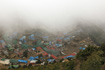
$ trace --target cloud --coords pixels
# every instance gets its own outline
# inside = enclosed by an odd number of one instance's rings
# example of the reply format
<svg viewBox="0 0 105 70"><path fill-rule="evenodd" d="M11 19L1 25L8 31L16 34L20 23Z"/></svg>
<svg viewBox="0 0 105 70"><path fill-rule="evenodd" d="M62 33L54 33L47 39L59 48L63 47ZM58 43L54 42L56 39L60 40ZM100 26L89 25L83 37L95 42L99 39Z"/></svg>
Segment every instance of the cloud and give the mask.
<svg viewBox="0 0 105 70"><path fill-rule="evenodd" d="M99 25L104 25L105 21L104 19L105 17L105 1L103 0L0 0L0 27L5 31L12 31L17 28L18 29L20 30L29 29L30 27L35 28L46 28L48 30L60 30L71 29L80 21L84 22L84 24L88 24L90 23L85 23L88 21Z"/></svg>

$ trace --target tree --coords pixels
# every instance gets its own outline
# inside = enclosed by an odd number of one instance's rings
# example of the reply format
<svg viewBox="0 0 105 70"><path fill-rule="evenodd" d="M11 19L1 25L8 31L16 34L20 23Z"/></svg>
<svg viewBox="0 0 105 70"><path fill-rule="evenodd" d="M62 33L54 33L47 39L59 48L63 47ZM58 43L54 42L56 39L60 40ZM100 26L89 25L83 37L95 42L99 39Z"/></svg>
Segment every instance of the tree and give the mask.
<svg viewBox="0 0 105 70"><path fill-rule="evenodd" d="M81 60L82 61L87 60L87 57L91 55L93 52L97 50L97 47L92 46L88 46L85 50L80 51L77 55L77 59Z"/></svg>
<svg viewBox="0 0 105 70"><path fill-rule="evenodd" d="M23 57L27 57L28 53L28 50L27 50L23 52Z"/></svg>
<svg viewBox="0 0 105 70"><path fill-rule="evenodd" d="M99 48L100 51L101 49L104 53L103 55L105 58L105 43L103 43Z"/></svg>
<svg viewBox="0 0 105 70"><path fill-rule="evenodd" d="M69 62L68 61L66 68L66 70L74 70L75 66L75 61L73 60Z"/></svg>
<svg viewBox="0 0 105 70"><path fill-rule="evenodd" d="M60 70L60 67L56 65L55 64L53 70Z"/></svg>
<svg viewBox="0 0 105 70"><path fill-rule="evenodd" d="M75 60L70 60L72 61L62 63L62 67L63 69L61 70L74 70L75 66L76 65Z"/></svg>
<svg viewBox="0 0 105 70"><path fill-rule="evenodd" d="M80 70L101 70L101 67L102 57L99 56L104 53L101 52L103 51L100 51L92 53L92 55L88 57L88 59L81 64L81 66Z"/></svg>

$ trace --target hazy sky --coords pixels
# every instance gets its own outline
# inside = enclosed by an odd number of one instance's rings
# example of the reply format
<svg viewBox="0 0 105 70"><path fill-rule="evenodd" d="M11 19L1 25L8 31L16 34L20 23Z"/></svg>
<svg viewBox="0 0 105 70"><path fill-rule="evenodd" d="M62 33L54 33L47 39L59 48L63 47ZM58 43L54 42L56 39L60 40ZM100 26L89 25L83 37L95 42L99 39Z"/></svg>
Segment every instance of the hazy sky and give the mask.
<svg viewBox="0 0 105 70"><path fill-rule="evenodd" d="M57 29L63 29L68 26L71 28L79 21L85 21L93 22L97 24L103 24L104 26L105 20L105 0L0 0L0 27L3 27L3 29L8 29L12 30L11 26L12 27L16 27L16 25L20 24L20 26L24 26L28 25L30 28L30 26L35 28L41 25L40 27L47 26L48 28Z"/></svg>

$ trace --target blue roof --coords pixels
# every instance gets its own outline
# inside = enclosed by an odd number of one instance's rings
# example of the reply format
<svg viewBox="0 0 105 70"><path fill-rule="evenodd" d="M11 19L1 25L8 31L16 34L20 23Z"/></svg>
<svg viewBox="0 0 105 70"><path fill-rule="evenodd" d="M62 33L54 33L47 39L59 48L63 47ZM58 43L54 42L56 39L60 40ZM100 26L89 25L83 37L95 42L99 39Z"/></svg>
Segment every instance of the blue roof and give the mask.
<svg viewBox="0 0 105 70"><path fill-rule="evenodd" d="M58 47L61 47L63 45L61 44L54 44Z"/></svg>
<svg viewBox="0 0 105 70"><path fill-rule="evenodd" d="M69 40L70 38L71 37L68 37L64 38L64 40Z"/></svg>
<svg viewBox="0 0 105 70"><path fill-rule="evenodd" d="M29 62L25 60L20 60L19 58L18 62L27 63Z"/></svg>
<svg viewBox="0 0 105 70"><path fill-rule="evenodd" d="M19 39L22 41L27 37L25 36L24 36Z"/></svg>
<svg viewBox="0 0 105 70"><path fill-rule="evenodd" d="M32 34L28 37L30 38L28 39L35 40L34 36L36 35Z"/></svg>
<svg viewBox="0 0 105 70"><path fill-rule="evenodd" d="M79 49L81 50L85 50L87 48L80 47Z"/></svg>
<svg viewBox="0 0 105 70"><path fill-rule="evenodd" d="M72 58L76 57L71 55L69 56L63 57L66 58Z"/></svg>
<svg viewBox="0 0 105 70"><path fill-rule="evenodd" d="M48 36L43 36L43 38L48 38Z"/></svg>
<svg viewBox="0 0 105 70"><path fill-rule="evenodd" d="M32 48L32 50L36 50L36 48Z"/></svg>
<svg viewBox="0 0 105 70"><path fill-rule="evenodd" d="M51 45L51 43L53 42L49 41L49 45Z"/></svg>
<svg viewBox="0 0 105 70"><path fill-rule="evenodd" d="M48 62L52 62L56 59L47 59Z"/></svg>
<svg viewBox="0 0 105 70"><path fill-rule="evenodd" d="M30 61L36 59L34 57L30 57L29 59Z"/></svg>
<svg viewBox="0 0 105 70"><path fill-rule="evenodd" d="M87 48L82 48L84 50Z"/></svg>
<svg viewBox="0 0 105 70"><path fill-rule="evenodd" d="M81 50L82 48L83 47L78 48Z"/></svg>
<svg viewBox="0 0 105 70"><path fill-rule="evenodd" d="M4 43L4 40L0 40L0 43Z"/></svg>
<svg viewBox="0 0 105 70"><path fill-rule="evenodd" d="M37 59L40 58L38 57L40 56L37 56L33 58Z"/></svg>
<svg viewBox="0 0 105 70"><path fill-rule="evenodd" d="M34 60L39 58L39 56L33 57L32 56L28 59L30 60Z"/></svg>

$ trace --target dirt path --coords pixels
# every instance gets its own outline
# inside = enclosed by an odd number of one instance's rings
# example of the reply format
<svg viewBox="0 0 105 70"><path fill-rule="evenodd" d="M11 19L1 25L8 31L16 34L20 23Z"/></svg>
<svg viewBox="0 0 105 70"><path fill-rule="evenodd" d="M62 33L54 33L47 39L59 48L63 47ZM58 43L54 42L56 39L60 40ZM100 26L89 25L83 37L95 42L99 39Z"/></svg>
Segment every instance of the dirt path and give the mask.
<svg viewBox="0 0 105 70"><path fill-rule="evenodd" d="M8 66L3 66L5 65L0 64L0 70L7 70Z"/></svg>
<svg viewBox="0 0 105 70"><path fill-rule="evenodd" d="M76 64L75 70L80 70L80 61L78 60L76 60L77 66Z"/></svg>

